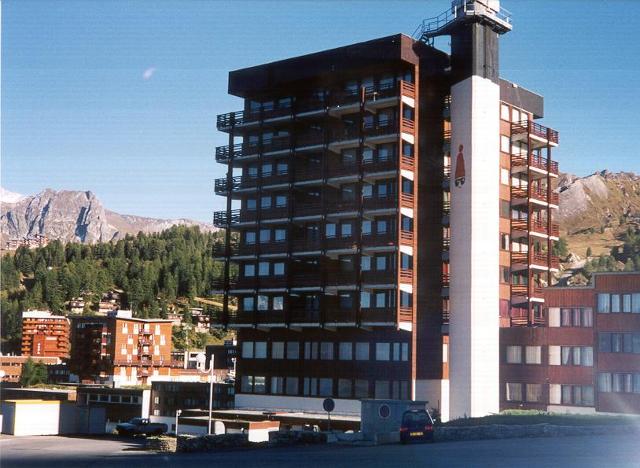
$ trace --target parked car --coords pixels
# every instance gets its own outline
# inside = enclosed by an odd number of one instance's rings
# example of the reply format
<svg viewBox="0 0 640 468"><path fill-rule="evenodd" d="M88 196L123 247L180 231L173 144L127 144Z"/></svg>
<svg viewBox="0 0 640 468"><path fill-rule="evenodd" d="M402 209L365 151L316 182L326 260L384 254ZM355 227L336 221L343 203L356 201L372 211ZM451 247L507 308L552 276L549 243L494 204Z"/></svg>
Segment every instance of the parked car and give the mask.
<svg viewBox="0 0 640 468"><path fill-rule="evenodd" d="M411 441L433 441L434 428L433 430L434 423L432 418L428 411L424 410L408 410L403 415L400 430L400 439L402 443L407 443Z"/></svg>
<svg viewBox="0 0 640 468"><path fill-rule="evenodd" d="M119 435L125 436L146 435L146 436L153 435L158 435L166 433L168 429L167 425L162 423L152 423L148 418L132 418L129 422L121 423L116 426L116 430Z"/></svg>

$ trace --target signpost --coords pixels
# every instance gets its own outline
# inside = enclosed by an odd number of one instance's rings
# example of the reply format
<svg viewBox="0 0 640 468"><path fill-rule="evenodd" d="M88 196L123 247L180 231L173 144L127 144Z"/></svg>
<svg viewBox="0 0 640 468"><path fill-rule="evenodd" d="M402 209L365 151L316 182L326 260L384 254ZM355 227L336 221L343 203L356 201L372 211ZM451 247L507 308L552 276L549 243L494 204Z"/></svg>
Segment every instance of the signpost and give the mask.
<svg viewBox="0 0 640 468"><path fill-rule="evenodd" d="M330 414L335 408L335 404L334 400L330 398L326 398L323 402L323 409L327 412L328 416L328 429L330 432L331 428L331 423Z"/></svg>
<svg viewBox="0 0 640 468"><path fill-rule="evenodd" d="M178 419L182 412L182 410L178 409L176 411L175 431L176 440L178 437Z"/></svg>

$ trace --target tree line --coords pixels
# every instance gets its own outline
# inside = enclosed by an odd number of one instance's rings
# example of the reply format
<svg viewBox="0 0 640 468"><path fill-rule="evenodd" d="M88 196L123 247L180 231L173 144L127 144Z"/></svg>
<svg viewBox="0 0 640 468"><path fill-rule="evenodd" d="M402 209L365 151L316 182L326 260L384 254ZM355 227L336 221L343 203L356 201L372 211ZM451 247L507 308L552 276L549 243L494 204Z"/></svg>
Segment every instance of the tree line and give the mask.
<svg viewBox="0 0 640 468"><path fill-rule="evenodd" d="M175 226L160 233L129 235L121 240L90 245L75 243L63 244L56 240L41 248L34 249L20 248L13 254L4 255L0 264L2 286L1 299L3 344L16 341L19 337L22 311L32 309L47 309L60 314L66 310L66 302L82 295L87 303L85 314L92 314L103 294L114 288L121 290L121 308L133 310L134 316L142 318L155 318L166 317L168 309L179 297L188 301L197 296L207 296L215 279L222 275L222 263L213 261L214 249L224 241L224 232L204 233L197 227Z"/></svg>

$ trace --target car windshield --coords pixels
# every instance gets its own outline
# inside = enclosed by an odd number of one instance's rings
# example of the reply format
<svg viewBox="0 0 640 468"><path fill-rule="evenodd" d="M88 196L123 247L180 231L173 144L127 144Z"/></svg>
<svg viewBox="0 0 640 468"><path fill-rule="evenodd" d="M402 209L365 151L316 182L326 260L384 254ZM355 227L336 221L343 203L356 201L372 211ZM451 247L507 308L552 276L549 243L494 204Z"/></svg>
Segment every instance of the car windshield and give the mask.
<svg viewBox="0 0 640 468"><path fill-rule="evenodd" d="M404 413L403 418L403 425L425 425L432 424L431 419L426 411L412 411Z"/></svg>

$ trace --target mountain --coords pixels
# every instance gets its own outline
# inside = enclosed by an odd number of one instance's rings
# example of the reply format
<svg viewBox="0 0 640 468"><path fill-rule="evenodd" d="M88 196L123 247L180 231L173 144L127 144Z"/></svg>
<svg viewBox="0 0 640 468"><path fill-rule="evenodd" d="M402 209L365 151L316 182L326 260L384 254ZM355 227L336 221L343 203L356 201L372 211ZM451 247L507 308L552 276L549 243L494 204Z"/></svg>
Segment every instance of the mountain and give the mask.
<svg viewBox="0 0 640 468"><path fill-rule="evenodd" d="M0 216L0 226L3 246L8 240L43 235L47 236L50 240L57 239L63 242L80 242L90 244L118 239L130 234L160 232L173 225L198 226L202 231L209 232L217 230L212 226L201 222L184 219L160 219L120 214L106 209L91 191L75 191L46 189L37 195L22 197L5 197L6 191L2 191L2 204Z"/></svg>
<svg viewBox="0 0 640 468"><path fill-rule="evenodd" d="M629 227L640 227L640 176L629 172L611 173L604 170L585 177L579 177L569 174L563 174L559 177L557 191L559 192L560 204L558 218L562 235L566 237L569 245L569 250L581 256L585 256L587 248L591 247L592 255L609 254L610 248L621 244L621 237Z"/></svg>

